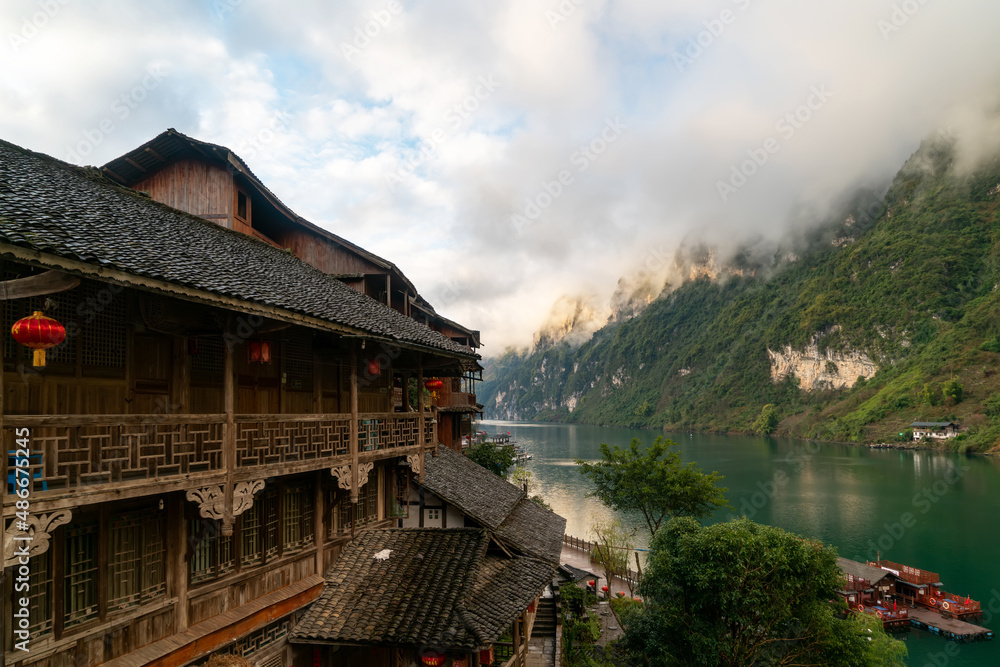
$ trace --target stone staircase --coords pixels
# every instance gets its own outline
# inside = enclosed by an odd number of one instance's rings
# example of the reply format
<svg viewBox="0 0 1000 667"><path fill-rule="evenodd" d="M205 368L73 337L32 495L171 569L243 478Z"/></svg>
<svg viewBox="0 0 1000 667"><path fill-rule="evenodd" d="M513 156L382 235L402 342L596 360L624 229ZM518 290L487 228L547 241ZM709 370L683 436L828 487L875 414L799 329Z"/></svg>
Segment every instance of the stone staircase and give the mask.
<svg viewBox="0 0 1000 667"><path fill-rule="evenodd" d="M532 631L532 637L554 637L556 630L555 603L553 597L541 597L537 607L537 613Z"/></svg>

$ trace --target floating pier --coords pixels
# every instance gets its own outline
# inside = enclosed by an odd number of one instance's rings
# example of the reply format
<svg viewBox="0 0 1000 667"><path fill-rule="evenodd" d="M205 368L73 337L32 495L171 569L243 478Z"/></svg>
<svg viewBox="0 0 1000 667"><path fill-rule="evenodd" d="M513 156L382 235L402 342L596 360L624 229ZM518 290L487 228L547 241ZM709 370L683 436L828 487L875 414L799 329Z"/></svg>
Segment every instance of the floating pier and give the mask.
<svg viewBox="0 0 1000 667"><path fill-rule="evenodd" d="M988 640L993 638L993 632L987 628L979 626L954 618L947 618L936 612L922 607L916 607L908 610L910 619L911 625L957 642L966 642L980 640Z"/></svg>

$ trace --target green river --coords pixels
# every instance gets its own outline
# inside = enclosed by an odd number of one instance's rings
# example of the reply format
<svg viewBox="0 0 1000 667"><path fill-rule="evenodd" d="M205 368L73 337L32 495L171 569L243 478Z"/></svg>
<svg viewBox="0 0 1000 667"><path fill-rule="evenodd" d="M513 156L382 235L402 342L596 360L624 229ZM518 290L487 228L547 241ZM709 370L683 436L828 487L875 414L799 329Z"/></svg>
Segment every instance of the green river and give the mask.
<svg viewBox="0 0 1000 667"><path fill-rule="evenodd" d="M863 562L876 556L939 573L945 590L978 599L986 612L981 623L995 631L1000 627L1000 525L1000 460L924 451L886 450L770 438L677 433L667 435L680 444L684 459L724 475L727 497L735 512L835 546L842 556ZM509 431L533 458L525 464L532 473L535 489L567 522L566 534L587 538L592 520L613 514L589 495L590 485L576 470L574 459L597 460L600 443L627 445L633 437L648 445L659 433L648 430L485 420L479 427L489 433ZM907 642L910 665L921 667L1000 665L1000 640L957 645L915 628L899 636ZM713 521L724 521L735 514L730 509L713 516ZM645 542L646 525L637 522L639 542Z"/></svg>

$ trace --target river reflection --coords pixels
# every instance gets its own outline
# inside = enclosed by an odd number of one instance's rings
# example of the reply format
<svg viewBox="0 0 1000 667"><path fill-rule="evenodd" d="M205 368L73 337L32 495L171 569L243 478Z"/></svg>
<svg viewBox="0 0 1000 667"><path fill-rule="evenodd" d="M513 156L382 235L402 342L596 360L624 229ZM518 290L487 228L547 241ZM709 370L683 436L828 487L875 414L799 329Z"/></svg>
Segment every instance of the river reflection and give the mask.
<svg viewBox="0 0 1000 667"><path fill-rule="evenodd" d="M727 497L734 509L718 511L711 521L723 521L738 513L835 546L842 556L861 561L878 556L940 573L947 591L969 595L1000 610L1000 473L996 459L929 452L882 450L769 438L677 433L667 435L679 443L684 461L696 461L704 471L717 471L726 477ZM589 494L591 486L578 472L573 460L598 460L600 443L627 445L635 437L647 446L658 435L657 431L586 426L484 421L480 427L490 433L509 431L533 458L525 466L532 471L539 495L567 520L567 534L588 538L593 521L613 514ZM1000 642L960 645L958 656L946 655L944 640L914 631L906 635L911 665L1000 665ZM624 518L638 529L639 546L645 546L649 534L640 516ZM987 623L994 631L1000 622Z"/></svg>

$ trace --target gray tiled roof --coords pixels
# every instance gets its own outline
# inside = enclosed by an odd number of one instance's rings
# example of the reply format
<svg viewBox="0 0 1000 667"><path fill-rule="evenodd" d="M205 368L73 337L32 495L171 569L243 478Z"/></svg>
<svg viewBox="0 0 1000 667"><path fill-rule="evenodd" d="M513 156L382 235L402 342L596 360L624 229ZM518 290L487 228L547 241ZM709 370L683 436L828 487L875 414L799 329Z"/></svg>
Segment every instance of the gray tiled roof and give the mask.
<svg viewBox="0 0 1000 667"><path fill-rule="evenodd" d="M492 530L498 529L524 494L523 490L497 476L463 455L447 447L438 446L437 455L425 454L425 474L422 485L486 527Z"/></svg>
<svg viewBox="0 0 1000 667"><path fill-rule="evenodd" d="M422 485L493 532L498 539L520 551L557 563L560 558L562 540L566 523L564 518L526 498L522 489L493 474L467 457L447 447L439 446L437 457L425 454L425 477Z"/></svg>
<svg viewBox="0 0 1000 667"><path fill-rule="evenodd" d="M150 200L143 195L108 180L93 169L79 168L0 140L0 242L201 291L310 316L378 336L473 359L475 352L358 292L282 250L248 236Z"/></svg>
<svg viewBox="0 0 1000 667"><path fill-rule="evenodd" d="M535 558L489 554L490 537L480 528L453 529L391 529L366 531L346 546L333 568L327 573L325 591L300 620L289 637L293 643L327 642L474 650L495 642L551 580L555 566ZM377 560L374 555L390 549L387 560Z"/></svg>
<svg viewBox="0 0 1000 667"><path fill-rule="evenodd" d="M558 563L561 556L562 543L566 524L566 519L526 498L518 502L508 516L496 531L497 538L510 543L521 550L541 558Z"/></svg>
<svg viewBox="0 0 1000 667"><path fill-rule="evenodd" d="M878 567L867 565L867 564L839 557L838 564L841 570L846 574L852 575L856 578L862 578L873 583L877 582L888 576L893 576L891 573Z"/></svg>

